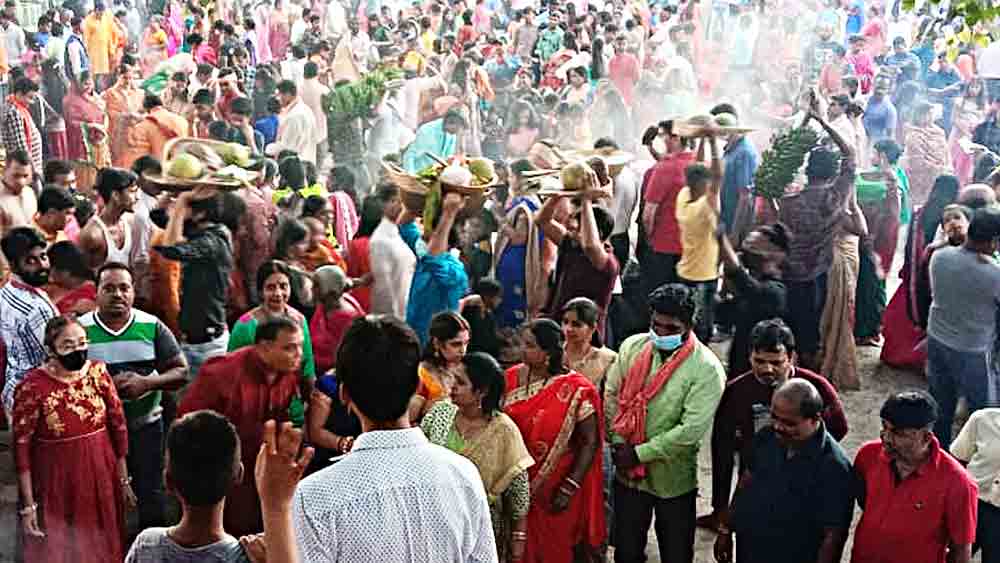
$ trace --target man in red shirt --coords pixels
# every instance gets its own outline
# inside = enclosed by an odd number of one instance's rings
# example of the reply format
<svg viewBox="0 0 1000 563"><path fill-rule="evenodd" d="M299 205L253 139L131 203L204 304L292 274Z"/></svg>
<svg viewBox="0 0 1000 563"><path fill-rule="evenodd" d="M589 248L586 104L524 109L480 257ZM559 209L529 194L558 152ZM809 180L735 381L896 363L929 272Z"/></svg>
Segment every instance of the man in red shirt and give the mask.
<svg viewBox="0 0 1000 563"><path fill-rule="evenodd" d="M932 431L939 409L933 398L924 391L904 391L891 396L882 407L880 414L882 421L881 441L873 441L861 446L855 460L855 470L859 480L858 497L863 513L855 532L851 562L858 563L967 563L971 557L971 549L976 533L978 486L958 461L942 450Z"/></svg>
<svg viewBox="0 0 1000 563"><path fill-rule="evenodd" d="M643 199L642 224L649 243L649 250L641 258L643 285L647 293L660 286L677 280L676 269L682 250L679 226L675 213L677 196L686 183L685 171L687 166L694 162L695 154L687 148L687 140L673 134L673 121L666 121L662 123L665 129L667 154L647 172L642 189Z"/></svg>
<svg viewBox="0 0 1000 563"><path fill-rule="evenodd" d="M632 107L634 87L640 77L640 64L636 56L628 52L626 36L622 34L617 36L614 43L615 55L609 62L608 73L610 79L620 92L627 108Z"/></svg>
<svg viewBox="0 0 1000 563"><path fill-rule="evenodd" d="M188 389L179 407L177 416L204 409L213 410L223 415L236 427L242 447L242 462L247 476L254 475L255 461L263 439L264 422L271 419L281 422L290 421L296 426L303 426L304 413L300 390L299 368L304 338L301 326L287 317L274 317L258 325L254 345L209 360L203 364L194 382ZM247 477L227 494L224 521L227 532L237 536L261 532L263 527L259 496L252 477Z"/></svg>

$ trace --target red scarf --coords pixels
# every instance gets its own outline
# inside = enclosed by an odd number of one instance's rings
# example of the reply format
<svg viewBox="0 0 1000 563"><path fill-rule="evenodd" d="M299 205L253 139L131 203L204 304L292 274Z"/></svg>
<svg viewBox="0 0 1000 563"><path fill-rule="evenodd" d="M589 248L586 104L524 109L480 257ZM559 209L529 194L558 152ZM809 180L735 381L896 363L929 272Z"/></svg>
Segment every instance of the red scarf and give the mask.
<svg viewBox="0 0 1000 563"><path fill-rule="evenodd" d="M32 135L33 121L28 107L19 99L15 95L10 95L6 101L16 107L21 118L26 140L29 147L34 146L34 141Z"/></svg>
<svg viewBox="0 0 1000 563"><path fill-rule="evenodd" d="M694 333L689 333L684 343L672 356L668 361L661 366L649 384L644 384L650 371L654 350L652 342L647 342L628 372L619 393L619 409L612 423L613 431L623 437L628 444L636 445L646 443L646 420L648 412L648 404L665 386L675 371L693 352L698 341ZM629 476L634 479L643 479L646 475L646 466L641 464L628 471Z"/></svg>

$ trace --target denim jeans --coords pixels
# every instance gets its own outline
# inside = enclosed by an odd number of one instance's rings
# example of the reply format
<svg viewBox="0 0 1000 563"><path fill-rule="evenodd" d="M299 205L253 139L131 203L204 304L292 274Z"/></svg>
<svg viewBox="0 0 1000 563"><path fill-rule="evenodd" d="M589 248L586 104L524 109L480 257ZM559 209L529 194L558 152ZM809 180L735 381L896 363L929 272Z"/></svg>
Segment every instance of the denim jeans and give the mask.
<svg viewBox="0 0 1000 563"><path fill-rule="evenodd" d="M696 335L701 342L707 344L710 342L714 331L714 318L715 300L718 284L718 280L712 280L704 282L700 282L681 280L684 284L695 290L696 310L695 308L694 330Z"/></svg>
<svg viewBox="0 0 1000 563"><path fill-rule="evenodd" d="M614 493L615 471L614 462L611 445L606 442L602 451L603 461L604 496L605 502L606 522L608 542L613 537L614 525Z"/></svg>
<svg viewBox="0 0 1000 563"><path fill-rule="evenodd" d="M162 482L163 478L163 452L162 447L164 432L162 418L155 421L136 428L129 428L129 453L127 457L128 474L132 477L132 486L138 502L138 521L140 530L165 525L165 500Z"/></svg>
<svg viewBox="0 0 1000 563"><path fill-rule="evenodd" d="M216 338L208 342L197 344L182 343L181 347L189 366L189 380L193 380L197 375L202 364L209 359L214 357L223 355L227 353L229 337L228 330Z"/></svg>
<svg viewBox="0 0 1000 563"><path fill-rule="evenodd" d="M970 413L993 403L995 399L992 395L991 382L994 378L992 358L992 350L977 352L965 352L952 349L931 336L927 338L927 376L930 393L938 403L940 411L934 427L934 432L942 444L950 444L955 413L959 397L965 396Z"/></svg>

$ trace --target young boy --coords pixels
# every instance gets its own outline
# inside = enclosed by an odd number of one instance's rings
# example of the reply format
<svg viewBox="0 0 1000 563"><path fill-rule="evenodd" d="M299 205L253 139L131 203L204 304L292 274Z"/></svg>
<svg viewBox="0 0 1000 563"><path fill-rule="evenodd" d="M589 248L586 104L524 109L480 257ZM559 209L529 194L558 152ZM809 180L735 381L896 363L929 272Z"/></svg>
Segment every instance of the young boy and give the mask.
<svg viewBox="0 0 1000 563"><path fill-rule="evenodd" d="M223 530L224 499L227 491L244 478L244 468L240 460L240 440L235 428L226 418L213 411L202 410L190 413L174 422L167 436L164 479L167 490L178 498L182 509L181 523L171 528L150 527L138 535L125 559L126 563L163 563L177 561L213 561L219 563L249 563L248 549L258 555L262 536L248 536L238 540ZM257 459L257 485L261 496L268 561L288 561L295 549L290 520L291 501L295 486L313 456L313 448L308 448L296 459L303 434L286 424L278 431L273 420L264 426L264 441Z"/></svg>
<svg viewBox="0 0 1000 563"><path fill-rule="evenodd" d="M695 333L703 343L708 343L712 337L714 300L718 282L719 245L715 235L718 224L721 204L719 194L723 172L722 165L715 139L710 137L703 140L698 153L702 156L705 143L710 145L712 158L711 170L698 163L689 165L685 170L686 186L677 194L676 215L681 234L682 254L677 266L677 273L682 282L696 289L698 299L695 318L696 322Z"/></svg>
<svg viewBox="0 0 1000 563"><path fill-rule="evenodd" d="M482 278L473 287L474 294L480 296L482 304L469 302L462 307L461 314L468 323L470 336L468 352L485 352L498 359L500 354L501 344L495 312L502 300L503 289L499 282L492 278Z"/></svg>

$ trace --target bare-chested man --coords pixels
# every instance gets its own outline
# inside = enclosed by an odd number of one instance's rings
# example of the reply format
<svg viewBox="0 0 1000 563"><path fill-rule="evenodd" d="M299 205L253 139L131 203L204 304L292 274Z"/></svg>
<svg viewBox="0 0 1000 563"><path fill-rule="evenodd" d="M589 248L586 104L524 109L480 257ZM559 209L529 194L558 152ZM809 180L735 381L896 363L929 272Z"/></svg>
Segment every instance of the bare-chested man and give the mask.
<svg viewBox="0 0 1000 563"><path fill-rule="evenodd" d="M32 220L37 210L37 204L36 195L32 187L33 179L33 168L29 155L23 149L8 153L0 187L0 238L15 227L32 226ZM0 284L6 280L9 269L5 259L0 254Z"/></svg>
<svg viewBox="0 0 1000 563"><path fill-rule="evenodd" d="M98 172L95 188L104 202L102 210L89 221L80 233L79 245L85 256L88 266L95 270L105 263L110 261L131 264L133 241L133 211L138 193L137 175L128 170L117 168L103 168Z"/></svg>

